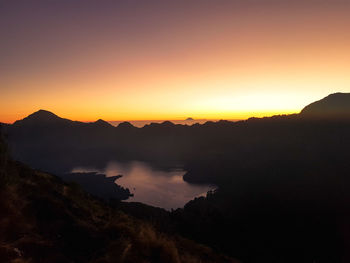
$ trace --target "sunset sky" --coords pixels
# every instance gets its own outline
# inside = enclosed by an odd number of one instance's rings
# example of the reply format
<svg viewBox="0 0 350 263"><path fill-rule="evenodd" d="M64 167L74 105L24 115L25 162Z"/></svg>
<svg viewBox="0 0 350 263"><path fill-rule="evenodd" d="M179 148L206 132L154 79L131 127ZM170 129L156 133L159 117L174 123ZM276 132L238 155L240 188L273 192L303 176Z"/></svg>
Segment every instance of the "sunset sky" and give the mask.
<svg viewBox="0 0 350 263"><path fill-rule="evenodd" d="M236 119L277 114L298 112L307 104L334 92L350 92L350 1L326 0L211 0L159 0L118 1L60 0L32 1L0 0L0 122L12 122L40 109L46 109L66 118L84 121L93 121L99 118L107 120L180 119L188 117L215 119Z"/></svg>

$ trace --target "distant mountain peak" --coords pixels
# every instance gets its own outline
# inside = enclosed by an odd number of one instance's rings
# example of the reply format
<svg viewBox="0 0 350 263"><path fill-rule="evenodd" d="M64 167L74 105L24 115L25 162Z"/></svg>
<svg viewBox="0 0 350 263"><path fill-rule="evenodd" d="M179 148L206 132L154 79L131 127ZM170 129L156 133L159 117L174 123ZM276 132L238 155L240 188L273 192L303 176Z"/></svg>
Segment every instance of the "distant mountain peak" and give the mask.
<svg viewBox="0 0 350 263"><path fill-rule="evenodd" d="M55 119L60 118L57 115L51 112L46 110L41 109L33 113L26 117L26 118L31 119L35 118L36 119Z"/></svg>
<svg viewBox="0 0 350 263"><path fill-rule="evenodd" d="M315 118L319 119L322 118L350 118L350 93L343 93L340 92L331 94L320 100L312 103L306 106L300 113L301 117Z"/></svg>
<svg viewBox="0 0 350 263"><path fill-rule="evenodd" d="M120 124L116 127L121 128L135 128L135 126L134 126L129 122L126 121L119 123Z"/></svg>
<svg viewBox="0 0 350 263"><path fill-rule="evenodd" d="M95 122L93 123L99 126L105 127L109 127L112 126L110 123L101 119L99 119Z"/></svg>
<svg viewBox="0 0 350 263"><path fill-rule="evenodd" d="M172 127L176 125L172 122L170 121L169 121L165 121L160 124L164 127Z"/></svg>
<svg viewBox="0 0 350 263"><path fill-rule="evenodd" d="M40 109L40 110L37 111L29 115L23 119L17 121L13 124L18 125L24 125L22 124L29 125L40 125L50 123L58 123L65 122L69 121L69 120L61 118L55 114L49 111Z"/></svg>
<svg viewBox="0 0 350 263"><path fill-rule="evenodd" d="M144 126L144 128L152 128L150 129L159 128L171 128L175 126L176 126L173 122L169 121L164 121L160 123L158 122L153 122Z"/></svg>
<svg viewBox="0 0 350 263"><path fill-rule="evenodd" d="M191 117L188 117L188 119L187 117L185 121L193 121L195 120Z"/></svg>

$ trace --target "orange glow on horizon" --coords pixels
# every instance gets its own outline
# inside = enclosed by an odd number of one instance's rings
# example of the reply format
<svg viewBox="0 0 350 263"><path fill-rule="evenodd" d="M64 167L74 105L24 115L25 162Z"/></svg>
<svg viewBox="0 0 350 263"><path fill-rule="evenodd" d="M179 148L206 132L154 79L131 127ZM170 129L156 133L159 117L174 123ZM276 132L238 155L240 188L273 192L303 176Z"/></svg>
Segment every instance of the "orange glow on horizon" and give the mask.
<svg viewBox="0 0 350 263"><path fill-rule="evenodd" d="M0 122L11 123L41 109L49 110L61 117L82 121L109 120L180 120L189 117L197 119L242 119L300 112L304 106L331 93L350 91L350 5L337 5L327 1L316 6L300 1L280 1L279 5L248 4L243 1L235 1L219 4L214 1L192 6L187 2L179 2L174 6L166 3L153 5L149 8L124 5L116 6L100 5L91 7L85 6L78 10L62 4L62 10L49 7L36 10L23 7L12 14L7 10L7 16L0 16L0 23L4 19L8 28L3 34L0 67Z"/></svg>

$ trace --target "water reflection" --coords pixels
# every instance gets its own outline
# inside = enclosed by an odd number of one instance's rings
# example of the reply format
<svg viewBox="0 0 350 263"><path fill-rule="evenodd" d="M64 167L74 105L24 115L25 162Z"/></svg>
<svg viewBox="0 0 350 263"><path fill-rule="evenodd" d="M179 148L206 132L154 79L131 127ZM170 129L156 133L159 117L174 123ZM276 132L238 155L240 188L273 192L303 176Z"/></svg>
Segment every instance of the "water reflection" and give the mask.
<svg viewBox="0 0 350 263"><path fill-rule="evenodd" d="M156 169L145 163L135 161L127 163L122 163L113 161L107 164L107 165L104 169L100 170L94 168L82 167L76 168L71 172L92 172L94 171L106 174L107 177L119 175L124 175L116 181L120 185L129 188L132 193L134 193L134 197L129 198L127 201L140 202L150 205L167 209L183 207L187 202L195 197L206 194L206 192L214 188L214 186L189 184L183 180L184 171L179 169L167 171Z"/></svg>

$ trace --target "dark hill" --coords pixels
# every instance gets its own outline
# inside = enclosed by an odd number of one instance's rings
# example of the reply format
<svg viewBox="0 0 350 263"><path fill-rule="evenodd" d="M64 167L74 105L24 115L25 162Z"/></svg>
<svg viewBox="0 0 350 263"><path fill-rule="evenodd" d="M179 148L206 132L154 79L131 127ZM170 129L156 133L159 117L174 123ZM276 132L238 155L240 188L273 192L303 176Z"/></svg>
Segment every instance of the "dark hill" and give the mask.
<svg viewBox="0 0 350 263"><path fill-rule="evenodd" d="M100 119L95 122L93 124L98 127L105 128L109 128L113 127L111 124L101 119Z"/></svg>
<svg viewBox="0 0 350 263"><path fill-rule="evenodd" d="M346 118L350 118L350 93L334 93L318 101L312 103L307 106L301 111L300 115L304 117L321 119L338 118L336 119Z"/></svg>
<svg viewBox="0 0 350 263"><path fill-rule="evenodd" d="M125 121L126 122L121 122L117 127L117 128L122 129L133 129L136 127L134 126L129 122Z"/></svg>
<svg viewBox="0 0 350 263"><path fill-rule="evenodd" d="M21 120L16 121L13 125L17 126L30 125L28 126L36 125L47 125L66 124L72 122L71 120L65 119L59 117L53 113L45 110L40 110L38 111L33 113Z"/></svg>
<svg viewBox="0 0 350 263"><path fill-rule="evenodd" d="M49 121L62 119L53 113L49 111L40 109L40 110L31 114L24 119L27 120L32 120L45 121Z"/></svg>

